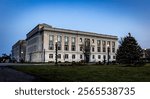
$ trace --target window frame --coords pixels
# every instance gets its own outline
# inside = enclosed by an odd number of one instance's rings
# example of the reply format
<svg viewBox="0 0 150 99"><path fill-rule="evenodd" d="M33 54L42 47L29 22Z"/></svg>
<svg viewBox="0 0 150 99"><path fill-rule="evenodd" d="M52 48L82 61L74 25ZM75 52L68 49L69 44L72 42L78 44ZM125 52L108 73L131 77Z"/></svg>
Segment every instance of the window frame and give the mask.
<svg viewBox="0 0 150 99"><path fill-rule="evenodd" d="M49 54L49 59L53 59L54 55L53 57L53 54ZM52 57L51 58L51 56L52 56Z"/></svg>

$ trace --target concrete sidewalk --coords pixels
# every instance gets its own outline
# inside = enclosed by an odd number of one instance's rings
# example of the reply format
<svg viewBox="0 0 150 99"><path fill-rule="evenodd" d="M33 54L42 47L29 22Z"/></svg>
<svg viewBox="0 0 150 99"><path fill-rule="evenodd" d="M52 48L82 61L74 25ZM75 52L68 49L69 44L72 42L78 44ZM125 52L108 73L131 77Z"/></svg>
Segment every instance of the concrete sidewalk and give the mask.
<svg viewBox="0 0 150 99"><path fill-rule="evenodd" d="M56 65L53 63L46 63L48 64L44 63L46 64L40 63L31 63L33 64L29 63L0 63L0 67L3 66L29 66L33 65L31 66L44 65L50 65L48 66L52 65Z"/></svg>
<svg viewBox="0 0 150 99"><path fill-rule="evenodd" d="M35 77L24 73L19 71L17 71L8 67L4 66L1 66L0 69L0 82L31 82L35 81Z"/></svg>

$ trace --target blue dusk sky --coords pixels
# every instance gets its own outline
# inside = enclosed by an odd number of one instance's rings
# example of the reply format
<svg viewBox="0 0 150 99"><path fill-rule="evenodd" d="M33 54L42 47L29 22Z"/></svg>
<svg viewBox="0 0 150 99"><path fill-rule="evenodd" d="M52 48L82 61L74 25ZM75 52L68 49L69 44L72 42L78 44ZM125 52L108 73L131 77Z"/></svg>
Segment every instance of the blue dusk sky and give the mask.
<svg viewBox="0 0 150 99"><path fill-rule="evenodd" d="M114 35L118 36L118 38L126 36L129 32L133 35L141 46L143 48L150 48L150 0L0 0L0 23L1 21L0 28L0 54L5 53L9 54L11 52L11 48L14 43L21 39L25 39L26 38L26 34L38 24L41 23L46 23L55 27L70 29L77 30L94 32L104 34Z"/></svg>

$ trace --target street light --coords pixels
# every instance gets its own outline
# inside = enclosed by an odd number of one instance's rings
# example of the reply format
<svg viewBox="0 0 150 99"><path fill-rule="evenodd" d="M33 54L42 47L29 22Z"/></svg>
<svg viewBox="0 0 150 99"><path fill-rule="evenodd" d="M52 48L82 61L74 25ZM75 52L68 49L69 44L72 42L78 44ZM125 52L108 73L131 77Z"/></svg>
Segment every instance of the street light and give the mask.
<svg viewBox="0 0 150 99"><path fill-rule="evenodd" d="M21 52L21 58L23 58L23 54L24 54L22 50Z"/></svg>
<svg viewBox="0 0 150 99"><path fill-rule="evenodd" d="M144 58L146 58L146 49L144 49Z"/></svg>
<svg viewBox="0 0 150 99"><path fill-rule="evenodd" d="M23 53L24 54L22 50L21 52L21 57L23 57Z"/></svg>
<svg viewBox="0 0 150 99"><path fill-rule="evenodd" d="M108 63L107 61L107 65L109 65L109 60L110 56L109 58L110 49L110 45L108 43L107 48L108 55L107 58Z"/></svg>
<svg viewBox="0 0 150 99"><path fill-rule="evenodd" d="M146 54L146 47L144 50L144 55L145 63L147 59Z"/></svg>
<svg viewBox="0 0 150 99"><path fill-rule="evenodd" d="M57 61L58 59L58 55L57 57L58 51L58 44L56 39L55 44L55 65L59 64L58 63Z"/></svg>
<svg viewBox="0 0 150 99"><path fill-rule="evenodd" d="M24 55L22 54L24 54L22 50L21 53L20 62L23 63L24 61Z"/></svg>

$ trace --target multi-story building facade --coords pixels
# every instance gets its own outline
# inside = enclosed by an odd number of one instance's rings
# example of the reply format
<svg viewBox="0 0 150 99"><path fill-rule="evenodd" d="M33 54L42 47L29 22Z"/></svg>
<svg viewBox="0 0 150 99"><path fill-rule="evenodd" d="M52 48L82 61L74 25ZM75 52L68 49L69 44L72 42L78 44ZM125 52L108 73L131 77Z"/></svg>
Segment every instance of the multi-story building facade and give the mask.
<svg viewBox="0 0 150 99"><path fill-rule="evenodd" d="M143 49L143 54L142 58L145 58L150 59L150 49Z"/></svg>
<svg viewBox="0 0 150 99"><path fill-rule="evenodd" d="M16 42L12 47L12 58L16 60L18 62L22 61L20 60L25 61L26 51L26 41L24 40L20 40Z"/></svg>
<svg viewBox="0 0 150 99"><path fill-rule="evenodd" d="M83 52L83 45L87 43L90 49L89 62L94 62L103 61L105 58L107 61L108 53L108 47L106 46L109 46L109 51L110 59L108 60L112 61L115 60L115 54L118 47L118 40L117 36L107 35L95 33L79 31L75 30L71 30L58 28L55 28L49 25L45 24L39 24L32 30L27 34L27 38L26 40L27 44L26 49L26 61L29 62L46 62L55 61L56 46L55 45L57 41L58 57L58 61L64 62L66 61L70 62L74 61L78 62L85 59Z"/></svg>

